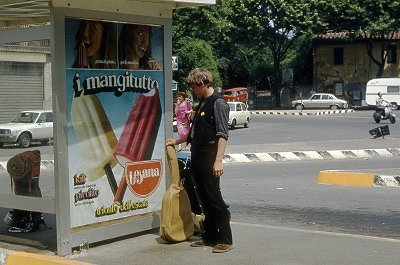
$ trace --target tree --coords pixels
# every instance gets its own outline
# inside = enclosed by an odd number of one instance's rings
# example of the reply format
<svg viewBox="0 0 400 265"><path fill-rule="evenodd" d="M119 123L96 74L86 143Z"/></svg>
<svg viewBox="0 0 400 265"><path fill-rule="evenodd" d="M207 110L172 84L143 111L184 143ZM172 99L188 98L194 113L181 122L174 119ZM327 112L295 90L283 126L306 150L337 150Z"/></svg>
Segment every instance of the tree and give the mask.
<svg viewBox="0 0 400 265"><path fill-rule="evenodd" d="M314 31L323 27L323 25L317 13L314 12L318 0L232 0L231 4L234 16L233 20L238 22L234 30L236 33L231 35L244 37L245 41L253 43L258 43L259 49L266 46L270 49L273 63L272 84L272 94L274 95L276 106L280 106L280 99L281 75L282 63L295 40L302 35L309 35Z"/></svg>
<svg viewBox="0 0 400 265"><path fill-rule="evenodd" d="M188 74L193 68L200 67L206 68L211 71L213 75L215 86L221 86L222 82L219 73L217 65L217 60L214 55L213 48L206 42L202 40L189 37L183 37L176 43L178 48L176 48L175 52L179 57L180 64L179 68L180 70L176 73L174 78L179 84L187 89L186 82L186 78Z"/></svg>
<svg viewBox="0 0 400 265"><path fill-rule="evenodd" d="M173 52L176 52L179 48L177 44L184 38L189 37L196 39L200 39L206 42L213 47L213 50L217 59L218 70L221 80L221 86L226 87L233 83L247 82L247 75L242 71L232 71L232 68L237 69L236 67L232 67L232 65L242 65L232 58L236 58L234 52L241 48L237 44L232 42L231 29L235 27L234 22L231 21L232 11L229 0L218 0L216 5L179 9L175 10L173 14ZM244 46L242 50L244 52L251 49ZM239 76L237 72L243 73ZM242 78L245 80L236 80Z"/></svg>
<svg viewBox="0 0 400 265"><path fill-rule="evenodd" d="M220 74L222 86L251 85L255 84L266 87L270 76L273 85L272 92L276 101L276 106L280 106L281 68L284 60L296 39L303 35L308 35L315 30L322 27L318 14L314 11L319 0L218 0L216 5L194 8L181 9L174 11L173 20L173 51L175 55L179 51L182 57L181 40L187 38L200 39L212 46L216 57L218 70ZM181 57L180 63L184 64ZM181 69L186 66L180 65Z"/></svg>
<svg viewBox="0 0 400 265"><path fill-rule="evenodd" d="M283 67L288 68L292 68L294 73L294 78L297 84L308 84L312 83L313 77L313 67L312 63L313 59L312 40L312 35L305 35L298 38L294 41L292 46L289 50L286 57L282 63Z"/></svg>

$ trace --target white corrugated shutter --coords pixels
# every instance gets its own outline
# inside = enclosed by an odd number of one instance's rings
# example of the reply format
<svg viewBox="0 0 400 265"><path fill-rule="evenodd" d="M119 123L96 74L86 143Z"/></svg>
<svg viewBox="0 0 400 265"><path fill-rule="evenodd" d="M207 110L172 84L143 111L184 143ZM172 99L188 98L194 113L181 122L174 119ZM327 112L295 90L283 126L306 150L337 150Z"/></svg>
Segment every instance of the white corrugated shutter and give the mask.
<svg viewBox="0 0 400 265"><path fill-rule="evenodd" d="M9 122L20 110L32 110L36 109L40 110L43 109L44 86L43 85L43 63L5 62L0 62L0 123Z"/></svg>

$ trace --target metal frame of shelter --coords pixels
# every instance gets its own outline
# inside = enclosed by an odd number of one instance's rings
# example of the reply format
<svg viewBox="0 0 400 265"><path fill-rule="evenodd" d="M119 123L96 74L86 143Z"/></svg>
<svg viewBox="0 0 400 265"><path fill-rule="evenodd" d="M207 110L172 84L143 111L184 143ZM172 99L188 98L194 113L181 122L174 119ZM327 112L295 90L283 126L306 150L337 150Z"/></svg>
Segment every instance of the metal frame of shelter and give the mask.
<svg viewBox="0 0 400 265"><path fill-rule="evenodd" d="M55 117L54 128L55 198L36 198L4 194L0 194L0 207L20 209L48 213L56 215L57 235L57 254L62 256L71 254L73 248L79 245L84 237L89 242L96 242L152 229L159 226L159 213L155 212L102 223L80 229L71 228L70 213L70 204L71 196L68 189L62 187L68 187L68 143L65 137L67 128L66 106L65 39L65 17L85 18L159 25L163 26L164 42L164 62L170 61L172 57L172 9L194 6L215 4L215 0L78 0L35 0L31 1L11 0L0 0L0 44L50 39L51 45L52 84L53 110ZM165 62L164 67L165 97L165 120L172 120L172 74L171 64ZM164 128L166 137L172 133L172 124L166 123Z"/></svg>

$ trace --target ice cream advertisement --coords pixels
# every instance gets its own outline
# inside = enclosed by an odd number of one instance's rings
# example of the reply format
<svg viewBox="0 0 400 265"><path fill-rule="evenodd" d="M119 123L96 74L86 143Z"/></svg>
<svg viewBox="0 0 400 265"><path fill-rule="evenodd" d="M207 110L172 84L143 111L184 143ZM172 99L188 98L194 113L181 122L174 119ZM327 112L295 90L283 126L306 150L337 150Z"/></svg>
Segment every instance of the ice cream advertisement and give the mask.
<svg viewBox="0 0 400 265"><path fill-rule="evenodd" d="M161 203L165 188L165 176L164 161L165 155L164 116L164 106L165 90L163 66L163 30L161 26L135 24L68 18L65 25L67 108L69 182L71 214L71 227L77 227L161 210Z"/></svg>

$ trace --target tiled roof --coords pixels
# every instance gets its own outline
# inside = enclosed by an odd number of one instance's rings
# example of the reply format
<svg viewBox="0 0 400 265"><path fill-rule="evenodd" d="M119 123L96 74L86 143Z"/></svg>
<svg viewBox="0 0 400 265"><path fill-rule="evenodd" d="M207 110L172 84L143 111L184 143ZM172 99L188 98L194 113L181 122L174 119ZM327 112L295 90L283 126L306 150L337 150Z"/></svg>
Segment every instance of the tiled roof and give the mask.
<svg viewBox="0 0 400 265"><path fill-rule="evenodd" d="M350 31L352 32L346 31L336 32L330 31L324 34L320 34L315 37L314 36L314 41L335 41L342 40L342 41L350 39L364 40L365 39L370 38L370 35L361 30L359 31ZM388 40L389 39L396 40L400 40L400 31L396 31L391 37L387 35ZM381 37L376 36L378 37L374 37L374 39L377 39Z"/></svg>

